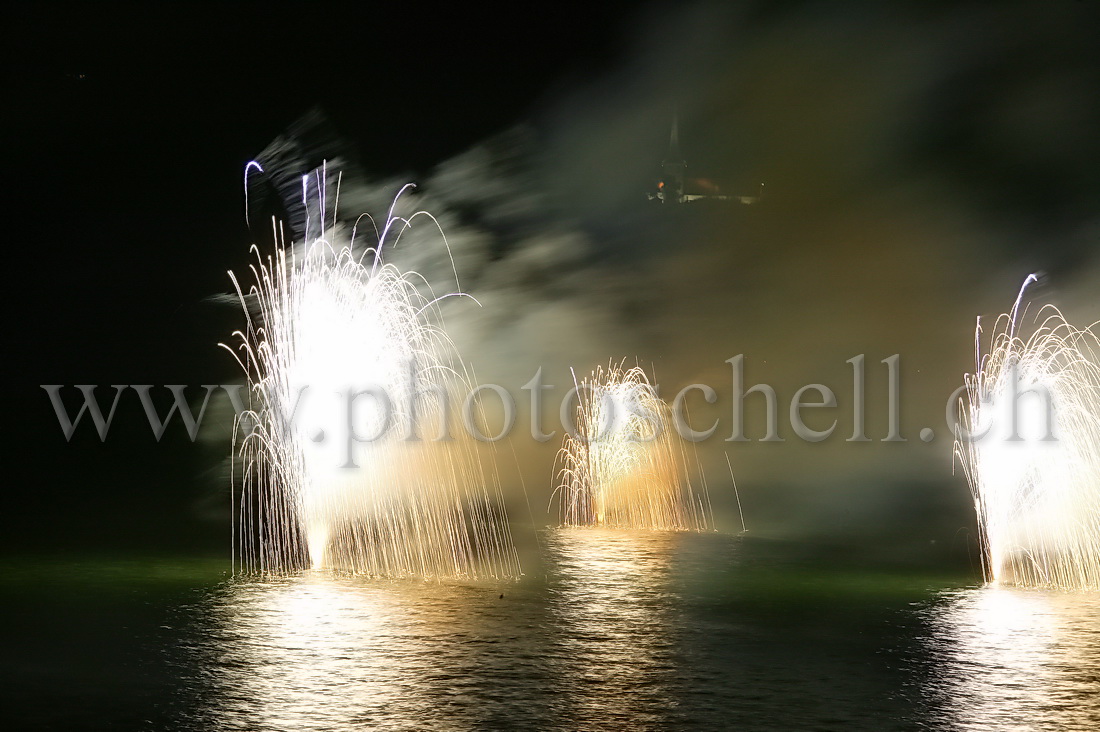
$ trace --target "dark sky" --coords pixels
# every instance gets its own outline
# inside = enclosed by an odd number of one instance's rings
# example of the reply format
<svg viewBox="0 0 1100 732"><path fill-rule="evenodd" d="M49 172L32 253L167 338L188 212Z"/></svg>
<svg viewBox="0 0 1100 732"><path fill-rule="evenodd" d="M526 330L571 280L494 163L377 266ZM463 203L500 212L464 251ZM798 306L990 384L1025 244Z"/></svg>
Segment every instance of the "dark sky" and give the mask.
<svg viewBox="0 0 1100 732"><path fill-rule="evenodd" d="M531 113L546 94L609 65L625 31L619 12L611 7L586 11L583 19L560 10L534 21L522 9L478 10L472 6L430 13L391 3L358 4L325 12L252 3L61 7L30 3L7 10L10 40L5 119L13 179L9 209L24 245L13 250L21 272L47 257L51 295L35 316L59 330L82 318L81 327L42 344L41 360L61 376L71 374L63 354L73 348L95 350L106 360L142 330L153 347L175 348L189 326L172 315L192 305L196 294L224 288L224 269L243 260L245 233L240 192L242 167L301 114L320 106L362 166L376 174L414 176Z"/></svg>
<svg viewBox="0 0 1100 732"><path fill-rule="evenodd" d="M14 542L84 536L90 544L200 536L216 548L225 528L206 521L202 486L218 471L225 445L192 446L180 430L156 445L135 403L122 404L118 431L102 446L89 429L66 445L39 384L218 383L238 377L214 347L235 321L205 299L228 288L225 272L248 263L241 180L243 166L304 113L323 108L345 155L369 179L426 181L435 210L454 214L455 238L492 252L468 265L488 304L533 327L523 335L485 337L474 323L457 322L483 360L478 375L516 377L541 356L562 367L625 356L648 360L673 385L725 378L723 360L740 352L780 365L754 375L788 387L814 380L845 384L845 358L867 351L870 364L897 351L932 375L927 401L934 402L969 368L973 317L1005 308L1028 270L1047 270L1061 300L1094 320L1100 167L1096 4L1084 2L1011 3L761 3L732 6L592 5L581 11L558 5L457 6L437 11L400 3L362 3L344 8L269 4L64 6L29 3L6 9L5 138L8 152L9 350L14 394L6 442L12 451ZM796 511L807 523L837 521L839 503L807 491L806 477L831 471L835 484L950 485L949 449L942 443L860 453L747 451L742 462L747 483L795 485L758 500L759 516L781 515L792 496L813 496ZM769 208L751 224L713 210L688 220L658 219L633 207L661 156L671 108L680 108L685 154L693 166L748 191L764 180L775 193ZM917 505L966 505L965 487L956 482L950 499L909 488L873 497L891 516ZM455 158L495 134L518 127L530 134L519 147ZM545 213L515 222L501 212L535 189L545 193ZM542 485L547 456L521 458ZM518 276L532 277L522 299L511 297ZM948 533L968 520L953 513L942 521ZM503 163L523 160L524 178Z"/></svg>
<svg viewBox="0 0 1100 732"><path fill-rule="evenodd" d="M156 446L136 410L137 426L100 445L93 433L65 445L39 383L210 383L237 377L212 346L233 322L201 300L228 287L225 271L248 261L240 180L243 166L298 117L314 108L323 109L346 151L373 174L413 177L486 137L533 114L553 92L597 75L617 57L631 15L614 3L587 8L581 15L548 5L536 17L522 4L489 9L472 3L430 10L404 3L356 3L342 7L261 3L157 4L21 4L5 9L5 131L9 175L7 206L12 241L9 258L9 361L16 394L8 437L18 478L10 515L26 515L35 526L28 531L48 544L71 530L102 537L131 527L136 514L154 536L195 501L186 484L213 459L197 456L182 434L166 436L167 446Z"/></svg>

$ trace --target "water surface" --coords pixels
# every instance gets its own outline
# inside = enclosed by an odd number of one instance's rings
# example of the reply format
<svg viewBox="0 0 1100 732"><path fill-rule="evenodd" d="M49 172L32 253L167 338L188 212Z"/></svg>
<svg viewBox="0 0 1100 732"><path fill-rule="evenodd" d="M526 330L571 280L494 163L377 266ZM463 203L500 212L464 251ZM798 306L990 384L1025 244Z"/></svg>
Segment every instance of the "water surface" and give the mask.
<svg viewBox="0 0 1100 732"><path fill-rule="evenodd" d="M453 582L387 581L309 573L275 580L229 578L224 561L171 559L23 562L9 574L7 606L13 608L4 666L15 672L5 691L9 713L21 727L275 730L288 729L915 729L1095 729L1100 723L1100 603L1095 595L982 588L966 574L946 575L837 557L828 547L709 534L552 530L541 534L537 553L517 582Z"/></svg>

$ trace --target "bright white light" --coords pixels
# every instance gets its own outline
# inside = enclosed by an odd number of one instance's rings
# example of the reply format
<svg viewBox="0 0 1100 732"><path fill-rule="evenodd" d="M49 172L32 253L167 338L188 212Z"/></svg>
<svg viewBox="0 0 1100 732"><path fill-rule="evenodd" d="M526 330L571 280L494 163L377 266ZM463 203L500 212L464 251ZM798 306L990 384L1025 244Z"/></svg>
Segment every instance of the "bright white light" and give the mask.
<svg viewBox="0 0 1100 732"><path fill-rule="evenodd" d="M238 361L248 378L255 430L235 440L234 469L241 472L242 488L236 527L243 570L278 573L306 566L388 576L510 576L518 574L517 556L511 540L498 485L485 473L469 439L406 441L413 419L413 394L443 391L454 404L468 388L457 353L442 328L435 297L419 291L425 280L381 261L386 235L397 222L400 233L411 222L391 215L375 248L356 255L351 244L335 246L339 231L323 230L295 256L280 242L273 255L263 259L255 247L254 282L245 293L231 274L249 324L238 336ZM416 403L416 425L439 425L440 399L428 398ZM321 221L326 219L323 187L315 193Z"/></svg>
<svg viewBox="0 0 1100 732"><path fill-rule="evenodd" d="M1032 331L1025 341L1017 332L1020 298L1010 312L998 318L987 355L978 351L978 370L967 378L968 404L963 415L963 426L974 433L974 440L959 439L955 444L973 493L982 536L986 576L989 580L1009 584L1077 588L1100 587L1100 358L1100 344L1090 328L1080 330L1067 323L1057 309L1047 305L1034 317ZM980 325L975 342L980 343Z"/></svg>

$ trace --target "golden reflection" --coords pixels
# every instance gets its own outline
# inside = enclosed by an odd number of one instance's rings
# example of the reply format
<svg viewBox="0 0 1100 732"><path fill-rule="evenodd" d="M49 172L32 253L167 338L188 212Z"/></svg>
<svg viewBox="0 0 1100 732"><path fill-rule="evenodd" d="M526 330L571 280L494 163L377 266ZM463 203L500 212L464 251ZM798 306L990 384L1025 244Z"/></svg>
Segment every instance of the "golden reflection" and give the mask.
<svg viewBox="0 0 1100 732"><path fill-rule="evenodd" d="M554 674L565 716L574 729L633 729L660 726L674 705L671 686L676 673L676 647L668 601L671 590L671 563L678 535L667 532L638 532L592 528L558 529L547 536L554 574L550 579L550 607L559 630Z"/></svg>
<svg viewBox="0 0 1100 732"><path fill-rule="evenodd" d="M366 651L382 646L400 619L399 589L358 586L330 577L306 575L279 581L238 583L231 588L219 609L223 617L218 632L222 635L215 682L217 702L209 709L215 726L241 729L302 728L303 724L320 730L352 724L365 710L385 706L401 699L399 659ZM402 704L415 703L414 699L404 698Z"/></svg>
<svg viewBox="0 0 1100 732"><path fill-rule="evenodd" d="M233 581L211 605L213 635L203 642L207 695L202 701L196 726L211 729L267 730L272 729L430 729L443 719L475 727L491 720L496 712L491 695L499 687L489 655L499 639L506 610L498 598L501 587L395 581L384 582L309 573L300 576L273 580ZM446 699L462 696L465 702L461 709L447 708Z"/></svg>
<svg viewBox="0 0 1100 732"><path fill-rule="evenodd" d="M938 701L945 723L960 729L1031 729L1092 730L1100 728L1100 679L1094 670L1100 666L1100 635L1096 633L1100 617L1100 594L1025 590L991 586L949 594L946 603L932 608L933 633L930 645L934 659L932 697Z"/></svg>

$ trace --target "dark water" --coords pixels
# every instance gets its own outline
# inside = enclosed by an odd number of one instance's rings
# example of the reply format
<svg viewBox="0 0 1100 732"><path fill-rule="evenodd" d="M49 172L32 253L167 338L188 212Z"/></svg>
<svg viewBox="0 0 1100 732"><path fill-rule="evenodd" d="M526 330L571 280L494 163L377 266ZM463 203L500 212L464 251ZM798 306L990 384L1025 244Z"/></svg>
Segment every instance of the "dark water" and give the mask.
<svg viewBox="0 0 1100 732"><path fill-rule="evenodd" d="M965 586L972 580L841 560L819 547L716 535L631 533L575 530L546 532L525 577L517 583L432 583L337 578L314 573L275 581L229 579L222 562L191 560L68 562L24 561L10 568L5 600L12 637L4 644L5 714L17 727L199 729L707 729L1100 729L1100 601L1096 595L1016 591Z"/></svg>

